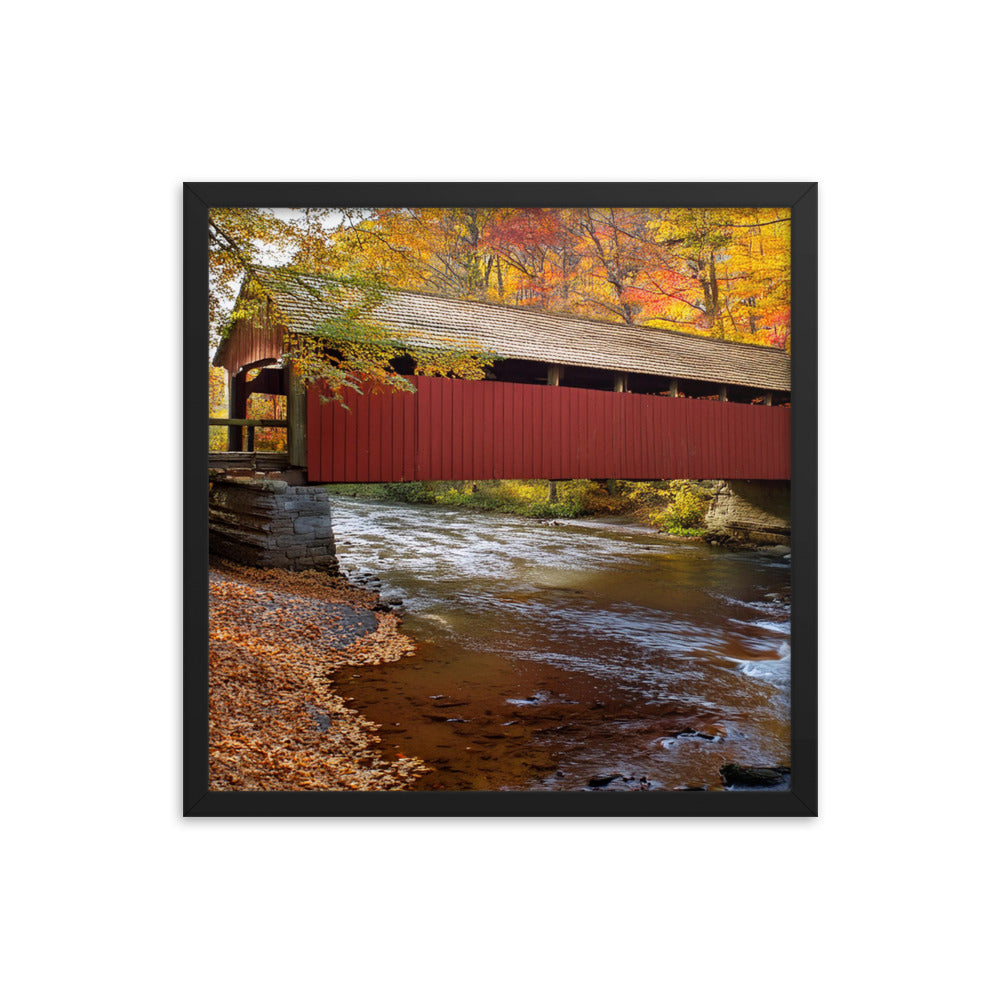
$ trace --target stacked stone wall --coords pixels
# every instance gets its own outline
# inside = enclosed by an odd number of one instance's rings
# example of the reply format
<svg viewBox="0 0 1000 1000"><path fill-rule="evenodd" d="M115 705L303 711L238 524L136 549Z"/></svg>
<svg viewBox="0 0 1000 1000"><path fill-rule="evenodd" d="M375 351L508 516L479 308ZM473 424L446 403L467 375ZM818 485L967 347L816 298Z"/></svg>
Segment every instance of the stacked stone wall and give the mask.
<svg viewBox="0 0 1000 1000"><path fill-rule="evenodd" d="M719 481L714 491L709 510L705 518L706 529L704 539L732 547L752 547L790 544L791 526L790 487L788 482L776 481Z"/></svg>
<svg viewBox="0 0 1000 1000"><path fill-rule="evenodd" d="M212 481L209 500L209 533L211 553L245 565L301 570L310 569L338 573L335 544L332 531L328 493L320 486L291 486L281 480L223 480Z"/></svg>

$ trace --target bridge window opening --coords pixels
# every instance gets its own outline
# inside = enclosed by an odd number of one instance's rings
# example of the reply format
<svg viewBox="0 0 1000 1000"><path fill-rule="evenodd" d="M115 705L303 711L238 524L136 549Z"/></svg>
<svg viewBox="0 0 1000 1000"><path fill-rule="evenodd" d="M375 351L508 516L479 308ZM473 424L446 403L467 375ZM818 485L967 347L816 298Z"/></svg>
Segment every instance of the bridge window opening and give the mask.
<svg viewBox="0 0 1000 1000"><path fill-rule="evenodd" d="M755 399L761 395L760 390L751 387L727 385L727 397L729 402L739 403L748 405L753 403Z"/></svg>
<svg viewBox="0 0 1000 1000"><path fill-rule="evenodd" d="M415 374L415 361L410 355L406 355L395 358L391 361L391 368L397 374L404 376L411 376Z"/></svg>
<svg viewBox="0 0 1000 1000"><path fill-rule="evenodd" d="M492 365L492 372L497 381L514 383L543 385L548 383L548 365L542 362L528 361L516 359L504 359L496 362Z"/></svg>
<svg viewBox="0 0 1000 1000"><path fill-rule="evenodd" d="M559 384L568 387L594 389L605 391L614 391L616 373L609 370L603 369L563 366L563 371Z"/></svg>

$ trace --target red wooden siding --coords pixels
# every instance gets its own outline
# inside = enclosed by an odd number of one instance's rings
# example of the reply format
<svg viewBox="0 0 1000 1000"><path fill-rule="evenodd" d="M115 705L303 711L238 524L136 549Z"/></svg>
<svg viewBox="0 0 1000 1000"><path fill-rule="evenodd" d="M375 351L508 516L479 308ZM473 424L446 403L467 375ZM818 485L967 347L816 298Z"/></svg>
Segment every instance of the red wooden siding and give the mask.
<svg viewBox="0 0 1000 1000"><path fill-rule="evenodd" d="M321 403L318 387L309 388L307 402L307 463L310 482L385 482L437 480L618 478L623 479L790 479L790 408L497 382L414 377L417 393L375 392L349 398L350 411L335 403Z"/></svg>
<svg viewBox="0 0 1000 1000"><path fill-rule="evenodd" d="M233 374L246 365L270 359L275 360L282 358L284 337L287 331L275 321L273 305L269 302L254 316L237 320L218 350L214 363L223 366Z"/></svg>

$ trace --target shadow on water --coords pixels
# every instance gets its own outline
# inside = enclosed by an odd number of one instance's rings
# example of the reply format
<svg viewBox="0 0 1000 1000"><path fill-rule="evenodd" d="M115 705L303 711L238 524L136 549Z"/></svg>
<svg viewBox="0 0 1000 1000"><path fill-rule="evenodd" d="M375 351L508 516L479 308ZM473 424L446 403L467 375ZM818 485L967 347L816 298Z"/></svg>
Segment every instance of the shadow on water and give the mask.
<svg viewBox="0 0 1000 1000"><path fill-rule="evenodd" d="M337 675L337 689L368 717L382 725L385 752L419 756L436 769L418 782L419 789L581 789L597 776L619 775L605 789L722 789L719 767L724 763L789 765L790 575L788 561L756 553L727 553L693 541L678 541L643 532L625 532L595 523L545 524L501 515L337 497L331 506L341 568L353 577L374 576L385 600L401 599L402 629L419 643L416 655L399 662Z"/></svg>

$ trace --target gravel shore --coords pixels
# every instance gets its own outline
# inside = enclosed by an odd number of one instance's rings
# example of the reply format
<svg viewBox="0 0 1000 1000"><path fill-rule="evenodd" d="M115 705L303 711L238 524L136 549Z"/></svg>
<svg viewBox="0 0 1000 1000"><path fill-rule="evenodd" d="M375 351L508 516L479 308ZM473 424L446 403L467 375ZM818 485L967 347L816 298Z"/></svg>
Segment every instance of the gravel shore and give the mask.
<svg viewBox="0 0 1000 1000"><path fill-rule="evenodd" d="M374 610L378 596L323 573L256 569L215 561L210 572L209 680L210 684L210 790L403 790L430 768L420 760L394 755L391 760L383 752L377 726L346 705L334 689L337 670L394 661L413 653L413 642L398 631L396 615Z"/></svg>

